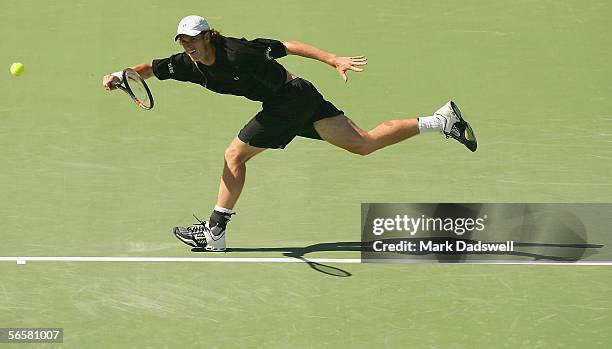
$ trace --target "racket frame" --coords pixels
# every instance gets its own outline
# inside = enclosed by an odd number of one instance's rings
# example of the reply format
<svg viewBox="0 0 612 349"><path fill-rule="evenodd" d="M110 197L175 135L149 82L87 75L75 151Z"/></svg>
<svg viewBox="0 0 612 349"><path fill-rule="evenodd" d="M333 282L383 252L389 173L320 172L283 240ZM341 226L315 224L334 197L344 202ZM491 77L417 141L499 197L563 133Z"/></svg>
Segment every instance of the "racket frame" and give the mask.
<svg viewBox="0 0 612 349"><path fill-rule="evenodd" d="M154 105L154 100L150 90L148 86L142 77L134 70L130 68L126 68L126 69L122 71L122 82L114 82L113 86L121 90L130 96L135 103L143 109L148 110L152 109ZM128 73L133 73L134 77L135 75L144 88L147 94L150 101L150 106L144 105L135 95L129 85L128 78Z"/></svg>

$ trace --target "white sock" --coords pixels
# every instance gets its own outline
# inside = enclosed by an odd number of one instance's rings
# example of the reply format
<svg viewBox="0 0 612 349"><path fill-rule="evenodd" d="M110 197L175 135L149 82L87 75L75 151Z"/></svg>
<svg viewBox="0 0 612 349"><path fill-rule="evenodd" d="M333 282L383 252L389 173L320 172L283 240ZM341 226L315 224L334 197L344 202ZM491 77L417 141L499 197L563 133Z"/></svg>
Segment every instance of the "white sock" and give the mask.
<svg viewBox="0 0 612 349"><path fill-rule="evenodd" d="M432 131L442 132L444 128L445 124L445 120L442 116L434 115L435 116L419 117L418 120L418 125L420 133L427 132L434 132Z"/></svg>
<svg viewBox="0 0 612 349"><path fill-rule="evenodd" d="M214 211L215 211L223 213L232 214L236 213L235 212L235 211L216 205L215 204Z"/></svg>

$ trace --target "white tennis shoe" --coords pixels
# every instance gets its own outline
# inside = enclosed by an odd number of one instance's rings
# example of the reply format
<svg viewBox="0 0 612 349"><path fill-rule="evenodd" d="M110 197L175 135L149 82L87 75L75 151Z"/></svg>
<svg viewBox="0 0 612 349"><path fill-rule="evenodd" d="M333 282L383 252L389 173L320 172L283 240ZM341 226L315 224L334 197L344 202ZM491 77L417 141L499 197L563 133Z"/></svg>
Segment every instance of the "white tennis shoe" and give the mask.
<svg viewBox="0 0 612 349"><path fill-rule="evenodd" d="M447 138L452 138L456 140L467 147L470 151L475 152L477 149L477 141L473 130L467 121L463 119L460 109L453 101L449 101L434 113L434 116L441 116L446 121L442 132Z"/></svg>
<svg viewBox="0 0 612 349"><path fill-rule="evenodd" d="M199 222L187 227L175 227L173 231L174 235L185 244L195 247L203 248L207 251L216 252L226 251L226 246L225 229L219 232L213 232L209 227L209 221L201 221L198 219Z"/></svg>

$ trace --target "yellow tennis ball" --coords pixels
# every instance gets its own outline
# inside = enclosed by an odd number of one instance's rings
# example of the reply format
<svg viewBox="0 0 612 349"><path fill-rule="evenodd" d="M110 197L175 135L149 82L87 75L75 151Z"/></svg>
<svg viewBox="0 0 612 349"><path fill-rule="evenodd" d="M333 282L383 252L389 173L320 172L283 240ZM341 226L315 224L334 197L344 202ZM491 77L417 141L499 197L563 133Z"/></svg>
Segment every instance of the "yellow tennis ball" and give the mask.
<svg viewBox="0 0 612 349"><path fill-rule="evenodd" d="M17 62L18 63L13 63L10 68L10 73L14 76L19 76L23 74L25 68L23 63Z"/></svg>

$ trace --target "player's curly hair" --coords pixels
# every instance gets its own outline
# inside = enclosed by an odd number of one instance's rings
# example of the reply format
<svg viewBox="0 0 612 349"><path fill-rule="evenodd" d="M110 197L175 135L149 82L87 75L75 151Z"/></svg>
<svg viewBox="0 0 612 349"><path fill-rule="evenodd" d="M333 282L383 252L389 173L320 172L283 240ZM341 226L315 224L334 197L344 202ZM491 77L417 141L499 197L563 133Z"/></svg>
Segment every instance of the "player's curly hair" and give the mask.
<svg viewBox="0 0 612 349"><path fill-rule="evenodd" d="M205 35L206 33L210 33L210 41L213 42L213 43L218 41L221 36L222 38L222 36L219 31L216 30L211 28L211 29L202 32L201 35Z"/></svg>

